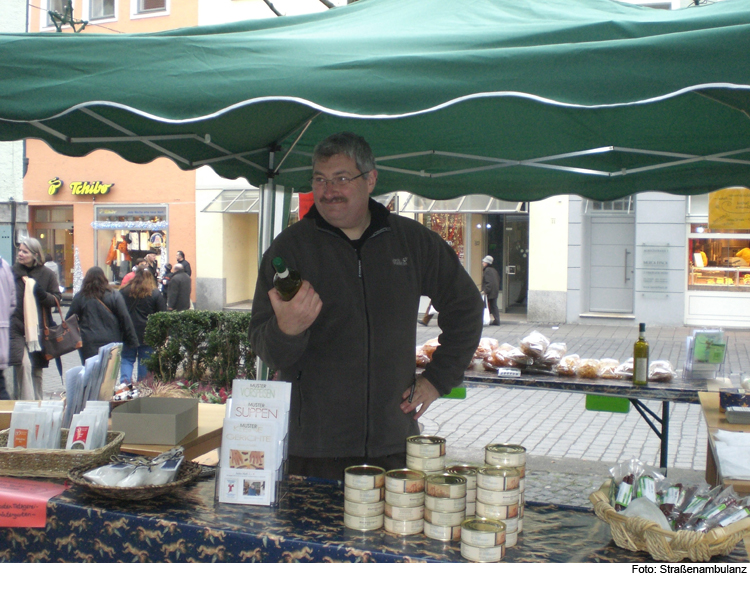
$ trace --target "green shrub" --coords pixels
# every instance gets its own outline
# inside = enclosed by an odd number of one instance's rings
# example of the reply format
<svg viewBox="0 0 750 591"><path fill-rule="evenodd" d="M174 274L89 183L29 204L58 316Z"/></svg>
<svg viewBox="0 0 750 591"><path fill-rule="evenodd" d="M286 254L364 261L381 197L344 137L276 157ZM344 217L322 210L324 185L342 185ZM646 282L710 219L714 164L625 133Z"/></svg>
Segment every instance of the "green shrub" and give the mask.
<svg viewBox="0 0 750 591"><path fill-rule="evenodd" d="M176 378L180 369L184 378L191 382L207 382L219 387L230 388L235 377L253 379L255 370L255 355L250 346L248 335L250 314L242 312L191 311L178 312L161 312L149 316L145 334L145 343L154 348L154 353L146 363L149 370L161 381L170 381Z"/></svg>

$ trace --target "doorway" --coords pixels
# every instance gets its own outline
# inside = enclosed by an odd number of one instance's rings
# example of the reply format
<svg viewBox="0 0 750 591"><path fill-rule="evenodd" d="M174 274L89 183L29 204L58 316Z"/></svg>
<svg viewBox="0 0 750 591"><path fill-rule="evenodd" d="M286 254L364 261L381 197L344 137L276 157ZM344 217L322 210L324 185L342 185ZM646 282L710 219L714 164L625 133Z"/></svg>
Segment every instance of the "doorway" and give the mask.
<svg viewBox="0 0 750 591"><path fill-rule="evenodd" d="M588 216L589 226L589 311L599 313L628 314L633 313L634 291L635 221L635 216L630 212L613 215L608 215L602 212Z"/></svg>
<svg viewBox="0 0 750 591"><path fill-rule="evenodd" d="M527 310L529 247L529 229L528 216L524 215L500 214L486 215L487 221L485 225L487 236L487 253L495 259L493 264L500 276L502 297L498 303L501 313L520 314L526 314Z"/></svg>

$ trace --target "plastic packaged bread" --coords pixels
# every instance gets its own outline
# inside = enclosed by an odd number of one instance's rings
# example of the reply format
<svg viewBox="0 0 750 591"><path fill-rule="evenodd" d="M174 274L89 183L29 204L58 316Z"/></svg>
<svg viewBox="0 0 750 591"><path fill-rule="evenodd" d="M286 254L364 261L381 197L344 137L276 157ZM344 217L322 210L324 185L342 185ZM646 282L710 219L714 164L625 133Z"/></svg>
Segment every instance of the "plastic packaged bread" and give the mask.
<svg viewBox="0 0 750 591"><path fill-rule="evenodd" d="M520 341L519 347L523 353L532 359L541 359L550 343L549 339L541 333L537 331L533 331Z"/></svg>
<svg viewBox="0 0 750 591"><path fill-rule="evenodd" d="M599 360L599 377L607 379L620 379L620 376L616 372L617 367L620 365L619 360L615 359L607 358Z"/></svg>
<svg viewBox="0 0 750 591"><path fill-rule="evenodd" d="M576 354L563 356L562 358L555 368L558 375L572 377L576 376L578 366L580 362L580 356Z"/></svg>
<svg viewBox="0 0 750 591"><path fill-rule="evenodd" d="M587 379L596 379L600 377L601 373L601 364L599 359L581 359L576 371L577 377Z"/></svg>

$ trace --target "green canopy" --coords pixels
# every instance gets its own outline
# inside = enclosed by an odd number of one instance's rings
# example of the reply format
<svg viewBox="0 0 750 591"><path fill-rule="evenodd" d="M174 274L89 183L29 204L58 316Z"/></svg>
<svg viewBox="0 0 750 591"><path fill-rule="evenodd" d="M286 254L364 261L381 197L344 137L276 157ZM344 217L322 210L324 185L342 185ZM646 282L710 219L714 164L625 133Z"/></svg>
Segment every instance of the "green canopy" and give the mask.
<svg viewBox="0 0 750 591"><path fill-rule="evenodd" d="M99 148L114 151L131 162L144 163L165 155L187 171L207 164L225 178L244 177L256 186L273 181L302 191L309 187L311 149L320 139L335 131L350 130L367 137L378 158L378 192L403 190L440 200L477 192L512 201L529 201L567 192L603 201L651 189L686 195L747 183L750 165L750 0L729 0L670 12L603 0L362 0L324 13L135 35L60 34L0 34L0 141L39 137L60 153L79 157Z"/></svg>

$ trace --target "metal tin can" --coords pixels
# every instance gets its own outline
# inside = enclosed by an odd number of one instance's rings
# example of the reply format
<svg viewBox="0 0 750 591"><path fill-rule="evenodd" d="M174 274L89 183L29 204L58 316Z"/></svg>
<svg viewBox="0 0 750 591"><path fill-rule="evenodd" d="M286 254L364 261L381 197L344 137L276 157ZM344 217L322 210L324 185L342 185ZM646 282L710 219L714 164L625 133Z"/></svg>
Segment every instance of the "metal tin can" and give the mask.
<svg viewBox="0 0 750 591"><path fill-rule="evenodd" d="M482 517L472 517L464 520L461 525L462 530L461 535L461 541L476 547L493 547L505 543L505 524L498 520L494 520Z"/></svg>
<svg viewBox="0 0 750 591"><path fill-rule="evenodd" d="M439 512L425 508L424 515L424 520L434 525L456 526L460 526L461 522L466 518L465 510L451 513Z"/></svg>
<svg viewBox="0 0 750 591"><path fill-rule="evenodd" d="M425 476L423 472L416 470L401 469L386 471L385 478L385 490L398 493L416 493L424 491L425 483Z"/></svg>
<svg viewBox="0 0 750 591"><path fill-rule="evenodd" d="M383 500L385 492L383 488L365 489L358 489L345 486L344 489L344 495L345 499L356 503L374 503Z"/></svg>
<svg viewBox="0 0 750 591"><path fill-rule="evenodd" d="M521 477L519 480L519 490L521 493L525 492L525 477Z"/></svg>
<svg viewBox="0 0 750 591"><path fill-rule="evenodd" d="M424 506L406 507L393 506L386 503L384 509L385 515L395 521L411 521L424 518Z"/></svg>
<svg viewBox="0 0 750 591"><path fill-rule="evenodd" d="M393 506L406 507L415 507L424 505L425 496L424 492L414 493L397 493L385 490L385 502Z"/></svg>
<svg viewBox="0 0 750 591"><path fill-rule="evenodd" d="M429 495L434 497L449 498L458 498L466 496L466 481L465 477L446 474L427 475L425 492Z"/></svg>
<svg viewBox="0 0 750 591"><path fill-rule="evenodd" d="M506 528L506 535L512 533L516 533L518 529L518 517L514 517L510 518L504 519L499 520L505 524Z"/></svg>
<svg viewBox="0 0 750 591"><path fill-rule="evenodd" d="M462 541L461 544L461 556L466 559L473 562L482 562L486 563L499 562L505 556L505 545L500 545L492 547L478 547L470 545Z"/></svg>
<svg viewBox="0 0 750 591"><path fill-rule="evenodd" d="M482 467L477 472L477 488L482 488L487 490L506 491L519 488L519 471L512 467Z"/></svg>
<svg viewBox="0 0 750 591"><path fill-rule="evenodd" d="M461 526L446 526L433 524L427 521L424 521L424 533L426 537L441 541L456 541L460 540L461 534Z"/></svg>
<svg viewBox="0 0 750 591"><path fill-rule="evenodd" d="M408 455L407 453L406 458L406 462L407 468L417 471L428 472L443 471L445 466L445 456L426 458Z"/></svg>
<svg viewBox="0 0 750 591"><path fill-rule="evenodd" d="M384 516L383 514L367 517L361 517L350 515L344 512L344 525L348 528L360 531L369 531L376 530L382 527L384 522Z"/></svg>
<svg viewBox="0 0 750 591"><path fill-rule="evenodd" d="M424 519L408 520L396 520L386 515L384 518L384 526L385 530L391 533L399 535L409 535L421 533L424 527Z"/></svg>
<svg viewBox="0 0 750 591"><path fill-rule="evenodd" d="M433 458L441 456L445 456L446 450L446 442L445 438L434 436L427 436L417 435L406 438L406 454L414 457L427 458Z"/></svg>
<svg viewBox="0 0 750 591"><path fill-rule="evenodd" d="M430 495L426 495L424 501L425 507L433 511L453 513L454 512L461 511L466 509L466 497L454 498L434 497Z"/></svg>
<svg viewBox="0 0 750 591"><path fill-rule="evenodd" d="M466 507L466 516L468 517L476 515L476 502L468 502L467 500Z"/></svg>
<svg viewBox="0 0 750 591"><path fill-rule="evenodd" d="M480 501L487 504L502 505L507 505L518 504L519 498L519 493L518 489L515 489L507 491L500 491L490 490L479 487L477 490L477 502Z"/></svg>
<svg viewBox="0 0 750 591"><path fill-rule="evenodd" d="M508 548L515 546L517 543L517 537L518 533L517 531L515 532L506 532L506 539L505 546Z"/></svg>
<svg viewBox="0 0 750 591"><path fill-rule="evenodd" d="M471 488L473 489L467 489L466 498L467 503L474 502L476 501L477 489L475 488Z"/></svg>
<svg viewBox="0 0 750 591"><path fill-rule="evenodd" d="M518 523L517 533L522 533L523 529L523 517L521 516L519 516Z"/></svg>
<svg viewBox="0 0 750 591"><path fill-rule="evenodd" d="M352 466L345 469L345 485L353 488L364 489L383 488L385 480L385 469L376 466L366 465L360 465L358 466Z"/></svg>
<svg viewBox="0 0 750 591"><path fill-rule="evenodd" d="M362 517L366 517L378 515L384 513L384 501L380 501L373 503L357 503L345 499L344 504L344 512L352 516Z"/></svg>
<svg viewBox="0 0 750 591"><path fill-rule="evenodd" d="M475 506L475 512L477 516L492 519L500 520L512 518L518 516L519 506L518 504L506 505L499 505L487 504L480 501L476 501Z"/></svg>
<svg viewBox="0 0 750 591"><path fill-rule="evenodd" d="M445 472L450 474L462 476L467 479L467 490L475 489L477 485L477 471L480 467L467 464L455 464L446 468Z"/></svg>
<svg viewBox="0 0 750 591"><path fill-rule="evenodd" d="M520 445L508 444L488 444L485 448L485 463L491 466L505 466L514 467L525 466L526 462L526 449Z"/></svg>

